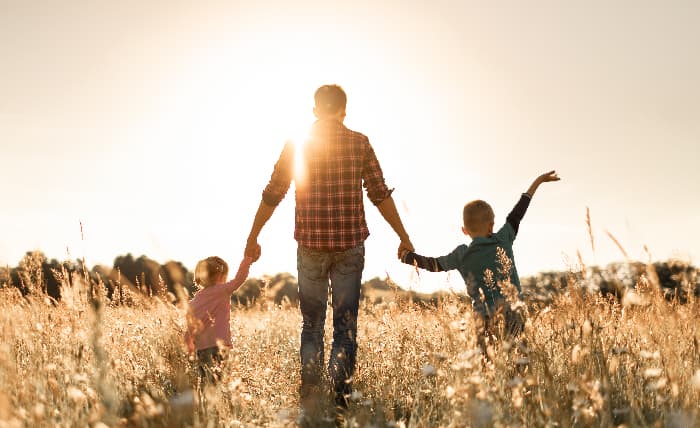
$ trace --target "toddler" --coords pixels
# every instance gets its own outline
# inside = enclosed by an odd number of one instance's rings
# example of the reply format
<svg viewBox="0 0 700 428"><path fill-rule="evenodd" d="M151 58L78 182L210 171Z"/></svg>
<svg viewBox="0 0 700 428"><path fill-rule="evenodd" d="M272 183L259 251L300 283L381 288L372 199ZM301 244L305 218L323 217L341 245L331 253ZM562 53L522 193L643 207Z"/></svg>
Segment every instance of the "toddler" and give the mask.
<svg viewBox="0 0 700 428"><path fill-rule="evenodd" d="M232 346L230 328L231 294L239 288L247 278L250 266L253 262L253 258L245 256L240 265L238 271L234 279L227 282L228 265L221 257L212 256L198 262L195 269L195 283L201 288L189 303L185 340L190 354L195 353L200 375L210 381L218 380L218 373L223 357L222 352Z"/></svg>

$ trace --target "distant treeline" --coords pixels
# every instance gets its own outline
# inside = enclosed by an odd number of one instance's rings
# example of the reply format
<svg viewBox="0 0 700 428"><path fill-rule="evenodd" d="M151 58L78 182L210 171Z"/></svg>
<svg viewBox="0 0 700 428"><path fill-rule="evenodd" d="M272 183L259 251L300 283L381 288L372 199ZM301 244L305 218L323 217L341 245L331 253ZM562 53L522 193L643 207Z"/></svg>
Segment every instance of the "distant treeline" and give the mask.
<svg viewBox="0 0 700 428"><path fill-rule="evenodd" d="M0 287L16 287L24 295L32 293L42 293L57 301L61 299L62 288L75 286L76 282L97 288L116 304L131 304L136 297L158 297L175 303L181 295L189 299L196 291L192 272L188 271L181 262L171 261L161 264L144 255L138 257L128 254L116 257L112 267L98 265L88 269L81 260L68 261L48 260L42 252L27 252L17 266L12 268L0 268ZM685 301L692 295L700 297L700 275L697 268L687 263L673 260L649 265L636 262L610 264L604 268L589 267L573 272L544 272L534 276L521 279L526 298L533 302L547 302L570 286L582 287L594 293L600 293L621 297L626 289L633 288L642 283L659 288L667 298ZM259 303L298 305L297 279L290 273L280 273L276 275L248 279L232 297L232 303L246 306ZM362 285L362 298L375 303L399 300L410 300L422 305L434 305L451 293L444 291L428 294L403 289L390 281L374 277ZM457 293L458 298L468 300L463 294Z"/></svg>

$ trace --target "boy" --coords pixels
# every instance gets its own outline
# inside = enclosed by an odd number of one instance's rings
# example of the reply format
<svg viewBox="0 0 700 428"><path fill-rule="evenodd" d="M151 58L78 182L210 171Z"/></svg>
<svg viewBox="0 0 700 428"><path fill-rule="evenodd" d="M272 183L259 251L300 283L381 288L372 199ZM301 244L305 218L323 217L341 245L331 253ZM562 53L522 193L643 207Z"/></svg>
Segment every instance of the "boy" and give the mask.
<svg viewBox="0 0 700 428"><path fill-rule="evenodd" d="M463 212L463 233L471 237L472 241L469 245L463 244L447 255L436 258L422 256L410 251L404 251L399 258L405 263L434 272L458 270L463 277L478 322L483 323L479 336L479 345L486 351L484 339L492 334L493 323L500 314L505 320L505 330L508 335L518 335L522 329L524 321L516 303L521 297L521 287L514 263L512 245L518 231L519 225L528 207L530 200L541 183L561 180L554 170L538 176L527 191L522 196L508 216L504 225L499 231L493 234L494 220L494 212L489 204L481 200L476 200L465 204Z"/></svg>

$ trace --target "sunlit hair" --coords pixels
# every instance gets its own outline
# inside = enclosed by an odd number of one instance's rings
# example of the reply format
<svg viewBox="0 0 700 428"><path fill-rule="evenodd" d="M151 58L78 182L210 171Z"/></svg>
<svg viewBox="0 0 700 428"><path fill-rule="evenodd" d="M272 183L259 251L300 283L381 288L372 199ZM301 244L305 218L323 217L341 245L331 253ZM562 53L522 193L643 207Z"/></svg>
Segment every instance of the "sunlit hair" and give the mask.
<svg viewBox="0 0 700 428"><path fill-rule="evenodd" d="M212 256L198 262L195 269L194 283L201 287L208 287L215 284L220 277L226 278L228 274L228 264L221 258L216 256Z"/></svg>
<svg viewBox="0 0 700 428"><path fill-rule="evenodd" d="M463 220L465 228L470 231L474 231L482 228L494 220L494 213L492 207L486 202L482 200L475 200L465 204L463 211Z"/></svg>
<svg viewBox="0 0 700 428"><path fill-rule="evenodd" d="M346 107L347 101L347 96L343 89L338 85L324 85L317 89L314 96L315 106L318 113L327 114L333 114Z"/></svg>

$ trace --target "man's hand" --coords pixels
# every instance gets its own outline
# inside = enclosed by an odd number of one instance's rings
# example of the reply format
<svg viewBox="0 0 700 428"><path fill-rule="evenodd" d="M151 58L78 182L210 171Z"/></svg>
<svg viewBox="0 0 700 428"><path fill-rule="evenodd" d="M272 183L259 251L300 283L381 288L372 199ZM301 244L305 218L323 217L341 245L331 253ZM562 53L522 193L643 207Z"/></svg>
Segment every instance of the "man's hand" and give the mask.
<svg viewBox="0 0 700 428"><path fill-rule="evenodd" d="M246 247L244 251L244 256L252 258L254 263L260 258L261 254L261 247L256 240L248 240Z"/></svg>
<svg viewBox="0 0 700 428"><path fill-rule="evenodd" d="M406 241L401 241L400 245L399 245L397 254L399 259L399 260L403 261L403 259L408 252L414 252L415 250L414 246L413 245L410 240L404 240Z"/></svg>

